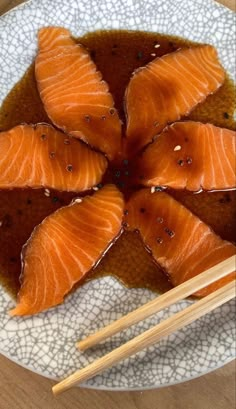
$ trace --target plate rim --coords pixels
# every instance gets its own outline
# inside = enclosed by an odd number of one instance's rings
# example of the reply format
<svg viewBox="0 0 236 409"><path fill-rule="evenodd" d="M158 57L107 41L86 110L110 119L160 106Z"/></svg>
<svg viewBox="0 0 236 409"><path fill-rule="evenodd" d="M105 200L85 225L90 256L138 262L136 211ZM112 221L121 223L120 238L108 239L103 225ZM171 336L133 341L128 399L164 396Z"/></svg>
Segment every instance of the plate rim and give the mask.
<svg viewBox="0 0 236 409"><path fill-rule="evenodd" d="M86 383L82 383L78 385L74 387L87 389L92 390L98 390L112 392L130 392L145 391L159 389L173 386L188 382L209 374L221 368L235 360L235 357L230 357L229 359L210 369L196 375L190 377L182 378L181 380L164 384L142 387L110 387L91 385ZM33 368L29 364L29 366L18 361L6 353L0 350L0 354L15 364L39 376L42 376L43 378L58 382L65 378L54 377L49 375L45 375Z"/></svg>
<svg viewBox="0 0 236 409"><path fill-rule="evenodd" d="M192 376L189 376L178 381L152 386L142 387L108 387L96 385L82 384L78 386L89 389L109 391L136 391L158 389L164 387L176 385L187 381L192 380L212 372L216 370L233 361L236 357L232 356L227 360L222 362L218 365L213 367L208 370ZM52 380L57 380L59 379L36 370L29 365L24 364L16 359L8 355L5 351L3 353L0 348L0 353L7 358L16 364L36 374ZM10 14L17 12L18 9L26 7L37 0L28 0L23 3L19 5L17 5L0 16L0 20ZM229 12L235 13L229 9L225 6L212 0L206 0L210 3L214 4L214 6L225 9Z"/></svg>

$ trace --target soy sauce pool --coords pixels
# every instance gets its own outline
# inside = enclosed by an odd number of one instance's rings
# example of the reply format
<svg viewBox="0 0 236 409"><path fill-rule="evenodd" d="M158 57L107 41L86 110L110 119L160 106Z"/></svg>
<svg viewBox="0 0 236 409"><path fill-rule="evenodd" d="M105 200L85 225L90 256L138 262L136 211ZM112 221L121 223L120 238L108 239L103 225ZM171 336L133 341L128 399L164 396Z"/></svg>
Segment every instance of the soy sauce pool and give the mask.
<svg viewBox="0 0 236 409"><path fill-rule="evenodd" d="M124 92L134 69L145 65L157 57L173 51L184 46L193 46L197 44L180 38L151 33L124 31L101 31L89 34L77 40L88 48L92 58L108 83L121 118L125 121L123 106ZM35 190L31 189L21 190L17 189L10 191L0 191L0 281L14 297L19 290L20 260L20 255L22 247L28 239L34 227L38 224L48 215L60 207L69 203L77 194L52 191L46 195L44 189ZM98 277L109 275L117 277L128 287L144 287L159 292L167 291L171 286L164 274L154 263L150 255L145 251L138 235L125 232L108 252L96 268L89 273L83 282ZM204 221L212 227L215 232L225 239L233 241L236 228L235 216L236 202L236 195L235 191L193 194L184 191L173 192L169 192ZM44 109L38 93L34 73L34 64L32 64L23 77L15 86L6 98L0 109L0 130L7 130L23 122L31 123L44 122L51 123ZM227 77L224 84L215 94L210 96L191 113L190 119L213 123L218 126L234 129L235 125L233 118L234 108L234 86Z"/></svg>

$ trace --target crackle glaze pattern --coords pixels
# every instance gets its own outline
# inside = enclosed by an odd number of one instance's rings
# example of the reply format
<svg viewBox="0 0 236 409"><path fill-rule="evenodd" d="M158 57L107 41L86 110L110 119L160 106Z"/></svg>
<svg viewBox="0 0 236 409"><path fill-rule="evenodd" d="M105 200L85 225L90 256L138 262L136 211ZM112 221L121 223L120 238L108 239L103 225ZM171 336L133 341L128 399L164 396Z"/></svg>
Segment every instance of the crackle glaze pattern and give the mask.
<svg viewBox="0 0 236 409"><path fill-rule="evenodd" d="M0 102L30 64L36 52L36 34L39 27L50 25L59 25L69 28L75 36L101 28L119 28L163 32L182 36L194 40L213 44L217 47L221 61L230 74L234 77L235 51L234 43L235 33L234 14L228 10L210 0L54 0L33 0L28 3L11 11L0 19ZM6 312L14 305L12 299L0 287L0 352L22 365L45 376L56 378L62 378L92 361L137 334L184 307L192 301L183 301L149 319L114 337L106 343L82 354L75 350L75 341L105 325L156 296L149 291L142 289L126 289L113 278L106 277L88 283L67 298L65 304L49 311L30 318L10 318ZM86 386L99 388L120 389L150 388L171 384L192 378L211 370L233 359L235 352L235 302L231 301L203 318L166 339L87 382Z"/></svg>

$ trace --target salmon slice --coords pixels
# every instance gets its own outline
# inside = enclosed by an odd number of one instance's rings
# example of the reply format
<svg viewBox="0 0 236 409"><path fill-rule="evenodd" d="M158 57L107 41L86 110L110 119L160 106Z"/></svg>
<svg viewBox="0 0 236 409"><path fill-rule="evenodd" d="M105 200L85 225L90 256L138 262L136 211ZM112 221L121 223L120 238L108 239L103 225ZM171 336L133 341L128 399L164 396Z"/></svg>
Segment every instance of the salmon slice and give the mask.
<svg viewBox="0 0 236 409"><path fill-rule="evenodd" d="M30 187L34 188L47 187L63 191L84 191L99 183L107 167L107 159L101 154L93 151L84 144L74 138L69 138L61 132L46 124L39 124L34 126L30 125L20 125L14 128L9 131L0 133L0 189L6 189Z"/></svg>
<svg viewBox="0 0 236 409"><path fill-rule="evenodd" d="M192 109L199 103L205 100L208 95L216 91L222 84L225 77L225 73L217 58L217 53L214 47L209 45L204 45L186 49L182 49L155 59L146 66L135 71L126 91L127 133L129 148L129 154L133 155L139 150L152 140L154 136L161 132L167 124L179 120L181 116L189 114Z"/></svg>
<svg viewBox="0 0 236 409"><path fill-rule="evenodd" d="M92 196L87 196L80 202L75 201L70 205L58 210L44 220L33 232L22 253L23 259L22 284L19 294L19 304L9 313L13 315L29 315L38 313L63 302L63 298L71 289L101 258L111 244L120 233L123 213L123 196L114 185L107 185Z"/></svg>
<svg viewBox="0 0 236 409"><path fill-rule="evenodd" d="M140 179L144 185L149 186L158 185L171 187L177 189L186 189L191 191L229 189L236 187L236 136L235 132L227 129L219 128L210 124L204 124L196 122L188 121L186 122L177 122L166 128L157 138L153 143L149 145L139 161L139 175Z"/></svg>
<svg viewBox="0 0 236 409"><path fill-rule="evenodd" d="M38 35L39 49L35 66L36 78L40 95L47 113L54 124L71 135L79 138L99 150L107 154L111 160L120 149L121 135L121 122L114 106L114 102L112 97L108 90L108 86L106 82L102 80L102 75L97 70L86 49L81 45L76 43L67 29L56 27L41 28Z"/></svg>
<svg viewBox="0 0 236 409"><path fill-rule="evenodd" d="M162 192L151 193L150 189L143 189L133 195L127 204L125 214L127 214L126 218L127 228L131 230L138 230L147 249L152 252L154 259L161 268L166 272L174 286L176 286L222 261L227 258L235 254L236 248L232 243L223 240L218 236L204 223L178 202L166 193ZM234 273L199 291L194 295L204 296L222 286L236 277Z"/></svg>

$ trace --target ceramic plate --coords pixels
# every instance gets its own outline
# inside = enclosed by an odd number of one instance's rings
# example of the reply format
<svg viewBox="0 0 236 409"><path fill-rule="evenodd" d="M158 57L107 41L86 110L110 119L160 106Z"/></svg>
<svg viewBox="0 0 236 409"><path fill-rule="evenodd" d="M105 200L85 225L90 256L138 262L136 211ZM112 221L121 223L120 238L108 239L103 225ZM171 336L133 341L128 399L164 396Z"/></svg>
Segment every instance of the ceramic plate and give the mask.
<svg viewBox="0 0 236 409"><path fill-rule="evenodd" d="M51 25L59 25L69 28L76 37L87 32L102 28L125 29L134 29L173 34L201 42L213 44L217 47L221 61L229 73L233 76L235 59L235 25L234 14L211 0L48 0L33 0L0 18L0 103L28 67L36 53L36 34L39 27ZM21 365L46 377L61 378L86 365L127 340L191 303L191 301L182 301L140 324L116 336L105 344L83 354L75 350L75 341L105 325L155 297L155 293L142 289L125 289L115 278L106 277L88 283L67 298L64 304L47 312L28 318L10 318L7 312L14 304L9 295L0 287L0 352ZM164 386L191 379L214 369L233 359L235 352L234 337L235 333L234 300L166 339L87 382L86 387L132 390Z"/></svg>

